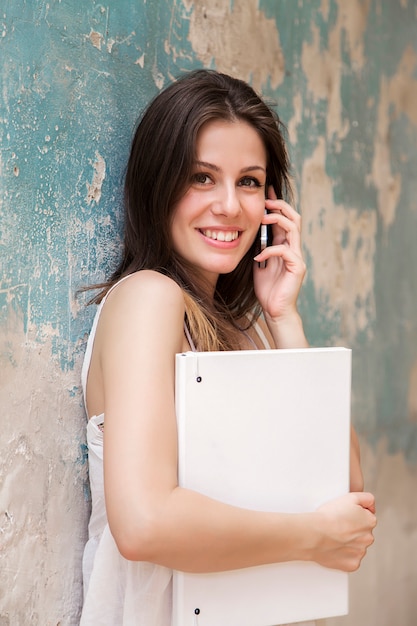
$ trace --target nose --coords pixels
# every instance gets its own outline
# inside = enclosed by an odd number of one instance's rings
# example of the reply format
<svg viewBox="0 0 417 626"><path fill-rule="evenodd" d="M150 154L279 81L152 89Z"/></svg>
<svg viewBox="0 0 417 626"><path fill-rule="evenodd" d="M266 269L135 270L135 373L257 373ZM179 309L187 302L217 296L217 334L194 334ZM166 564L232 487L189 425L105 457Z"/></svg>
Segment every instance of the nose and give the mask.
<svg viewBox="0 0 417 626"><path fill-rule="evenodd" d="M216 215L223 215L227 217L237 217L242 210L236 187L234 183L224 185L219 188L217 197L212 206L212 212Z"/></svg>

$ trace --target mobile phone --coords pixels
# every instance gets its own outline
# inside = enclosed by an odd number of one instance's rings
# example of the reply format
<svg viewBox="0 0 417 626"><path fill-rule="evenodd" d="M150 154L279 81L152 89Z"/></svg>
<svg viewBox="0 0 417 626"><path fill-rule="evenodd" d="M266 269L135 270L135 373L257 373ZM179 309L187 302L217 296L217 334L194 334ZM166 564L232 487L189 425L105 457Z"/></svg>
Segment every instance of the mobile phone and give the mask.
<svg viewBox="0 0 417 626"><path fill-rule="evenodd" d="M260 252L261 252L267 247L268 241L268 226L265 224L261 224L260 229ZM266 261L261 261L263 262L259 262L259 267L261 268L265 268L266 266ZM266 214L266 209L265 212Z"/></svg>

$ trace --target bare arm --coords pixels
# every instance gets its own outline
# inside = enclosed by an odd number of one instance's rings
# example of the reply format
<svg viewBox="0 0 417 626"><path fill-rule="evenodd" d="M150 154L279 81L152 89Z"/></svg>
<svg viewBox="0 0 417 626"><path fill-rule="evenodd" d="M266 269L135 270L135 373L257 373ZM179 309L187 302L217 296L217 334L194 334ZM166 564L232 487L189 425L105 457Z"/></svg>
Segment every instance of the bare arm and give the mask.
<svg viewBox="0 0 417 626"><path fill-rule="evenodd" d="M106 507L110 527L121 554L129 559L149 561L188 571L217 571L267 563L299 559L316 561L328 566L348 570L356 569L372 541L372 530L376 520L372 512L373 498L368 494L351 494L313 513L293 515L250 511L220 503L194 492L179 488L177 482L177 439L174 394L174 376L175 354L183 349L183 327L184 305L181 291L171 280L151 272L140 272L118 287L109 297L103 310L96 339L100 357L105 401L104 468Z"/></svg>
<svg viewBox="0 0 417 626"><path fill-rule="evenodd" d="M351 430L350 453L350 491L354 492L358 492L363 491L364 486L364 482L360 459L360 451L358 437L352 425Z"/></svg>

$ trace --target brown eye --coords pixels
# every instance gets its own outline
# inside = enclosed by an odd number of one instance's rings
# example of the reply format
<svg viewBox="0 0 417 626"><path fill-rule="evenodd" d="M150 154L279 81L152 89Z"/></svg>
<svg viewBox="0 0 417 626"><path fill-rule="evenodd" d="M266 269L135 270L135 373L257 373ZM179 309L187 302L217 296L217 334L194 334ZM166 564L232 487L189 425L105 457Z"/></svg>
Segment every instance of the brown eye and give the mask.
<svg viewBox="0 0 417 626"><path fill-rule="evenodd" d="M212 181L208 174L203 173L195 173L192 177L192 182L195 183L204 185Z"/></svg>
<svg viewBox="0 0 417 626"><path fill-rule="evenodd" d="M258 188L262 186L261 182L256 178L254 177L245 177L241 179L240 184L241 186L246 187L251 187Z"/></svg>

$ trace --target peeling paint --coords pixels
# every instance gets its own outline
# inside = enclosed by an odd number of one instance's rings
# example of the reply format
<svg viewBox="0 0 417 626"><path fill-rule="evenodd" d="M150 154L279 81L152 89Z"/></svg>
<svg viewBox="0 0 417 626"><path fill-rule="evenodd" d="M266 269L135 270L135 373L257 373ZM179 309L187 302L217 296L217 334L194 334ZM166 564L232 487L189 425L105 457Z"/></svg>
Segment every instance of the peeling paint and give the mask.
<svg viewBox="0 0 417 626"><path fill-rule="evenodd" d="M293 107L294 113L291 119L287 124L288 130L289 139L292 144L297 144L298 138L297 131L297 127L301 124L302 120L302 97L300 93L296 93L294 97L293 102Z"/></svg>
<svg viewBox="0 0 417 626"><path fill-rule="evenodd" d="M309 270L314 277L315 288L329 309L341 314L341 334L338 341L345 341L359 332L366 332L372 338L372 325L376 315L374 296L374 262L377 222L375 213L361 213L355 208L335 205L331 178L326 174L325 151L324 139L321 139L311 157L305 161L302 175L301 200L302 213L308 215L303 221L303 240L311 259ZM346 231L349 235L349 245L343 245L343 236Z"/></svg>
<svg viewBox="0 0 417 626"><path fill-rule="evenodd" d="M406 115L413 126L417 128L417 80L413 78L417 65L417 54L409 45L404 52L394 76L389 80L384 75L381 79L377 126L374 157L372 171L372 180L378 191L378 208L386 229L390 227L394 221L401 193L401 174L392 172L390 148L390 132L394 111L397 118L402 114Z"/></svg>
<svg viewBox="0 0 417 626"><path fill-rule="evenodd" d="M102 34L94 31L91 31L89 37L90 40L93 46L97 48L98 50L102 50L101 49L102 42L104 38Z"/></svg>
<svg viewBox="0 0 417 626"><path fill-rule="evenodd" d="M301 60L304 73L308 81L308 86L315 102L322 100L328 100L328 114L326 122L328 139L336 135L339 140L345 138L349 130L348 120L342 120L341 83L340 37L341 31L340 26L331 31L329 37L329 49L322 51L320 41L320 33L318 27L313 24L311 30L313 40L311 44L304 41Z"/></svg>
<svg viewBox="0 0 417 626"><path fill-rule="evenodd" d="M267 18L259 8L257 0L248 0L244 3L238 2L222 2L218 0L194 1L194 10L191 16L189 38L197 58L207 67L215 66L218 70L233 74L252 83L259 90L268 80L274 90L284 81L285 61L275 20ZM254 63L254 58L262 58L261 64Z"/></svg>
<svg viewBox="0 0 417 626"><path fill-rule="evenodd" d="M338 0L338 22L336 28L338 30L343 30L346 34L348 51L351 63L354 69L362 69L365 63L364 48L364 37L368 25L367 23L372 0L351 0L348 5L342 0Z"/></svg>
<svg viewBox="0 0 417 626"><path fill-rule="evenodd" d="M105 162L102 156L96 151L95 155L96 159L94 162L94 174L93 179L91 184L87 184L87 191L88 191L86 200L88 205L92 202L99 203L101 198L102 188L103 182L105 178L106 168Z"/></svg>
<svg viewBox="0 0 417 626"><path fill-rule="evenodd" d="M378 109L378 119L371 179L378 191L378 208L386 229L394 222L396 210L398 206L401 190L401 178L400 174L393 175L391 167L391 159L389 142L390 122L389 112L390 108L389 90L386 79L383 77L381 81L380 101Z"/></svg>
<svg viewBox="0 0 417 626"><path fill-rule="evenodd" d="M0 406L6 407L13 419L3 420L2 429L2 459L0 466L0 534L1 552L0 587L5 593L0 594L0 616L10 615L14 624L33 623L34 615L38 624L58 623L75 625L78 621L79 601L62 601L64 588L68 598L78 598L81 582L81 547L86 535L85 521L89 510L89 502L84 501L84 486L87 482L86 467L78 463L80 452L77 443L83 435L84 423L80 410L80 398L69 392L73 377L71 372L63 375L58 362L51 357L52 347L50 340L44 338L42 342L30 343L25 341L22 320L10 313L8 319L8 351L14 356L14 362L9 361L1 348L1 367ZM38 598L45 598L45 584L48 588L48 602L38 603ZM5 330L4 325L0 325L1 338ZM22 560L31 567L21 567Z"/></svg>

